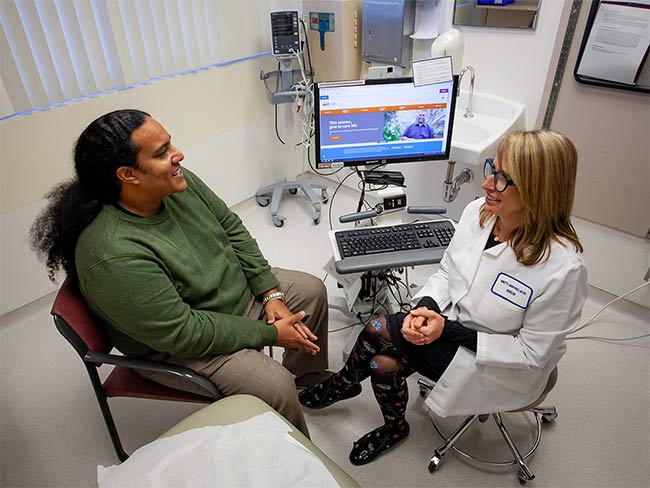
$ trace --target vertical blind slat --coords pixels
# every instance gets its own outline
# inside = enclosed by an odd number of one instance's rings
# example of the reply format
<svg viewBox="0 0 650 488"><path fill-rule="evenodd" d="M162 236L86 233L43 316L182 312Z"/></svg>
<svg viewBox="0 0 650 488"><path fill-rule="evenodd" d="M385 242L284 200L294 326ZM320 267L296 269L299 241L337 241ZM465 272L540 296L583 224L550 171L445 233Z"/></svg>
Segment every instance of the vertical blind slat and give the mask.
<svg viewBox="0 0 650 488"><path fill-rule="evenodd" d="M65 0L55 0L55 4L61 23L64 37L68 51L72 60L73 69L75 73L82 95L89 95L97 91L86 48L82 36L78 18L73 4Z"/></svg>
<svg viewBox="0 0 650 488"><path fill-rule="evenodd" d="M146 59L145 51L139 31L138 17L136 11L135 0L119 0L120 11L130 53L133 65L135 76L135 82L149 79L153 76L150 71Z"/></svg>
<svg viewBox="0 0 650 488"><path fill-rule="evenodd" d="M105 90L111 88L111 82L103 48L99 36L99 28L96 23L94 14L92 10L92 4L86 0L73 0L73 6L78 19L80 32L86 52L89 66L94 82L96 90Z"/></svg>
<svg viewBox="0 0 650 488"><path fill-rule="evenodd" d="M11 100L7 91L5 87L1 75L0 78L0 117L10 115L16 111L12 105ZM3 42L4 34L0 24L0 58L4 52L1 43Z"/></svg>
<svg viewBox="0 0 650 488"><path fill-rule="evenodd" d="M64 96L56 72L43 30L38 15L35 4L33 0L20 0L16 3L19 14L21 18L34 60L49 103L64 101Z"/></svg>
<svg viewBox="0 0 650 488"><path fill-rule="evenodd" d="M105 37L107 38L111 35L115 43L114 47L117 58L117 62L121 70L123 78L123 84L115 86L122 86L131 84L136 81L136 77L128 41L122 16L119 2L113 1L105 2L105 0L98 0L105 6L107 14L108 23L111 31L111 33Z"/></svg>
<svg viewBox="0 0 650 488"><path fill-rule="evenodd" d="M208 45L210 53L210 57L211 63L216 63L222 61L223 59L219 37L219 18L218 3L210 0L204 0L205 19L208 39Z"/></svg>
<svg viewBox="0 0 650 488"><path fill-rule="evenodd" d="M204 66L209 65L211 61L209 52L208 39L205 21L205 14L203 2L202 0L192 0L192 7L194 15L194 26L197 39L197 43L199 51L199 63Z"/></svg>
<svg viewBox="0 0 650 488"><path fill-rule="evenodd" d="M0 2L0 18L3 22L0 25L0 56L2 60L0 64L0 75L4 82L7 95L10 99L11 106L16 111L24 111L33 108L31 104L24 85L21 81L20 74L8 41L4 28L4 15L2 2Z"/></svg>
<svg viewBox="0 0 650 488"><path fill-rule="evenodd" d="M91 0L91 6L94 19L97 28L97 32L103 53L110 82L110 87L124 86L125 82L123 72L117 50L116 41L113 31L111 27L110 18L106 2L103 0Z"/></svg>
<svg viewBox="0 0 650 488"><path fill-rule="evenodd" d="M171 47L172 54L177 71L185 71L189 69L189 66L185 49L185 44L182 31L179 8L178 4L178 0L164 0L164 4L163 4L168 22Z"/></svg>
<svg viewBox="0 0 650 488"><path fill-rule="evenodd" d="M148 65L151 77L159 77L163 74L161 60L154 29L150 1L146 0L140 0L136 2L136 12L138 20L139 29L139 33L142 38L142 43L144 48L146 61Z"/></svg>
<svg viewBox="0 0 650 488"><path fill-rule="evenodd" d="M184 40L185 50L189 65L193 67L199 66L198 48L196 44L196 39L193 28L194 20L191 3L187 0L179 1L179 13L181 20L182 32Z"/></svg>
<svg viewBox="0 0 650 488"><path fill-rule="evenodd" d="M54 65L55 70L65 99L73 99L81 96L81 91L73 66L71 57L66 45L62 27L55 4L49 0L36 0L35 5L43 30Z"/></svg>
<svg viewBox="0 0 650 488"><path fill-rule="evenodd" d="M31 52L28 40L22 24L16 4L12 1L2 1L0 4L0 14L2 18L2 23L5 34L19 78L25 87L25 92L31 106L44 105L48 103L47 96L40 78L36 64Z"/></svg>
<svg viewBox="0 0 650 488"><path fill-rule="evenodd" d="M171 44L169 34L168 23L166 14L164 4L158 0L154 0L151 4L151 17L160 59L161 61L161 72L165 74L173 73L177 71L174 61L173 55L171 51Z"/></svg>

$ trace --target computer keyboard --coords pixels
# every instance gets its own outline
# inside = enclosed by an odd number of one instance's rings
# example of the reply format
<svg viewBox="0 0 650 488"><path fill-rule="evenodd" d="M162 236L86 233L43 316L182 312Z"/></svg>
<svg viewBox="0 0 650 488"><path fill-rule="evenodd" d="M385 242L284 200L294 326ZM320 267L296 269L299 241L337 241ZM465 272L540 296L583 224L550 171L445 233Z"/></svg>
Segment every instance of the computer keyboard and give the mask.
<svg viewBox="0 0 650 488"><path fill-rule="evenodd" d="M397 267L436 263L441 260L445 250L454 234L455 228L452 222L448 220L439 220L389 226L367 227L333 232L340 259L335 264L337 271L341 274Z"/></svg>

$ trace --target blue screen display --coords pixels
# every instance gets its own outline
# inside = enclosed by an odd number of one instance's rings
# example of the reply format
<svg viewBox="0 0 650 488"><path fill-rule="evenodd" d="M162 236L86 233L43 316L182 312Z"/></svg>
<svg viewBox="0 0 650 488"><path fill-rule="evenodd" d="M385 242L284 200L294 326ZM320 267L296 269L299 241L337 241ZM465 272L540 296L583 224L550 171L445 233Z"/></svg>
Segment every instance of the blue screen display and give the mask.
<svg viewBox="0 0 650 488"><path fill-rule="evenodd" d="M455 81L415 87L411 78L396 79L364 80L355 81L318 83L316 90L316 151L318 168L328 168L341 163L346 166L381 164L385 163L445 159L449 157L455 99Z"/></svg>

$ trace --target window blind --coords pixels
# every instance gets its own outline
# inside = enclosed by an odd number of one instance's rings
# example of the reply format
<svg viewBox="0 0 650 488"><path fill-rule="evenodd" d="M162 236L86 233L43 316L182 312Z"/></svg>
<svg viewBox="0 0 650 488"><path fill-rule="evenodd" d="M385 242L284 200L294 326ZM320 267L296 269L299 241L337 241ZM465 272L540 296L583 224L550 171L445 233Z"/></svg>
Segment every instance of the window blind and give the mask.
<svg viewBox="0 0 650 488"><path fill-rule="evenodd" d="M268 14L274 1L265 0L0 0L0 95L2 102L0 118L34 110L173 75L178 75L269 51Z"/></svg>

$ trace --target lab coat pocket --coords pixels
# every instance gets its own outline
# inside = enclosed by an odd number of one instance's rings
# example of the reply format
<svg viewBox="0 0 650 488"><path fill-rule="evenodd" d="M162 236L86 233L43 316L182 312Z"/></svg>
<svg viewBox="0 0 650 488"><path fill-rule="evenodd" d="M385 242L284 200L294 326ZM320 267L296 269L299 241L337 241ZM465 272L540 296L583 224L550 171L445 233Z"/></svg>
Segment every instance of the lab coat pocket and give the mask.
<svg viewBox="0 0 650 488"><path fill-rule="evenodd" d="M495 368L477 364L473 353L464 348L460 347L451 363L439 380L429 396L425 401L425 405L437 415L442 417L496 412L505 411L516 408L528 403L530 395L524 394L519 381L512 381L512 377L503 368ZM507 377L499 377L498 369L506 372Z"/></svg>
<svg viewBox="0 0 650 488"><path fill-rule="evenodd" d="M481 375L484 381L499 385L504 388L518 392L522 394L528 393L535 385L539 378L540 370L532 371L534 370L515 369L491 366L485 366L481 373Z"/></svg>

